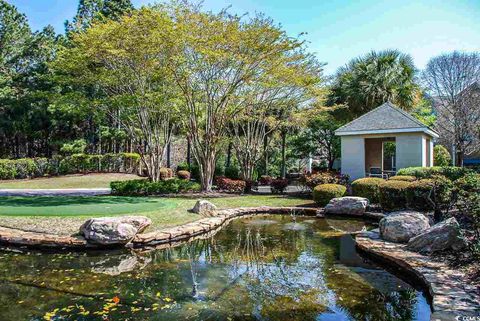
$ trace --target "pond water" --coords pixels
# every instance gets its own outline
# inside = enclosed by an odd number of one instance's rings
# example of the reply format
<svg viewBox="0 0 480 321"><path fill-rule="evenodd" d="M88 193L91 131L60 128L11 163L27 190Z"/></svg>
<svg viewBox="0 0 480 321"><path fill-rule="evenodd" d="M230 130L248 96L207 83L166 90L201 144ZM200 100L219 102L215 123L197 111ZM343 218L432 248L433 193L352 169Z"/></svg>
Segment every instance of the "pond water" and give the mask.
<svg viewBox="0 0 480 321"><path fill-rule="evenodd" d="M290 216L261 216L233 221L211 238L195 240L179 247L144 252L86 253L64 253L50 254L31 252L24 253L0 252L0 321L40 320L290 320L430 320L430 306L422 293L388 272L365 261L356 254L351 235L339 233L339 229L347 231L361 230L364 226L363 221L298 217L294 223Z"/></svg>

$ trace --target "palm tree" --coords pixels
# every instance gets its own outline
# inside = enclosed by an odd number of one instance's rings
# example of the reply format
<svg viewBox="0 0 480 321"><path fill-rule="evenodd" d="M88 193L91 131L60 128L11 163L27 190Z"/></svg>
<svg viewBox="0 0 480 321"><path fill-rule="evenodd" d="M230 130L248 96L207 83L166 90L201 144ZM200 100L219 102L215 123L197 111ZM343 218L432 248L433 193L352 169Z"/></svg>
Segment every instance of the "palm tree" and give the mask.
<svg viewBox="0 0 480 321"><path fill-rule="evenodd" d="M333 83L328 101L332 105L343 105L348 109L348 113L342 112L345 117L352 119L369 111L387 101L390 101L403 109L408 110L412 108L418 101L421 95L419 88L415 80L416 69L411 57L396 50L387 50L379 52L372 52L362 57L356 58L351 61L344 67L340 68Z"/></svg>

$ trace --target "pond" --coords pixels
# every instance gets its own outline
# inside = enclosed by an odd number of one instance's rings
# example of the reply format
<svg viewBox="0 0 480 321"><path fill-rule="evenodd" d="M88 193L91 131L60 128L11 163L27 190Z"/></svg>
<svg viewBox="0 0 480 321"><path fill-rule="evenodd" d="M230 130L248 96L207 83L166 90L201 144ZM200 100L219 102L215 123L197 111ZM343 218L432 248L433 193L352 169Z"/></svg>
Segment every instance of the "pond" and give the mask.
<svg viewBox="0 0 480 321"><path fill-rule="evenodd" d="M196 240L178 247L139 252L91 253L39 253L35 252L17 253L9 251L0 251L0 321L37 320L276 320L430 320L430 306L423 293L386 271L357 256L351 235L338 232L361 230L365 222L355 220L325 219L298 217L295 223L290 216L258 216L234 221L210 238Z"/></svg>

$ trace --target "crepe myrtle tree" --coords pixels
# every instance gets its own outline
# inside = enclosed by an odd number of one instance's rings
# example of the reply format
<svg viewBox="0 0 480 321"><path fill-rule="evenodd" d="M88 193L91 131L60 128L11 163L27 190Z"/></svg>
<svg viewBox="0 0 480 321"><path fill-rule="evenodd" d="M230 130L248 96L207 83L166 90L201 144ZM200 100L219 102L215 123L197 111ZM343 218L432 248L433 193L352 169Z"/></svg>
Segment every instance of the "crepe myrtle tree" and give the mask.
<svg viewBox="0 0 480 321"><path fill-rule="evenodd" d="M480 53L476 52L472 53L453 52L435 57L430 60L422 74L422 78L427 91L434 99L434 106L437 116L435 127L439 132L441 138L444 143L455 148L456 152L453 156L457 165L462 167L464 156L480 151Z"/></svg>
<svg viewBox="0 0 480 321"><path fill-rule="evenodd" d="M131 15L123 17L117 21L109 20L96 22L82 33L72 34L71 44L60 52L55 67L65 83L72 85L89 84L96 87L99 93L92 103L101 107L115 119L128 134L133 142L151 180L160 181L160 169L164 162L167 148L178 125L178 113L179 107L178 92L169 73L169 52L167 43L171 38L173 23L166 13L147 9L143 9Z"/></svg>
<svg viewBox="0 0 480 321"><path fill-rule="evenodd" d="M225 10L218 13L203 12L197 7L185 3L170 5L157 7L170 12L176 25L176 33L171 68L172 74L182 96L184 121L192 146L192 152L200 168L201 184L203 191L211 191L215 166L222 140L228 132L229 123L246 109L243 102L236 99L243 91L265 81L265 75L284 74L283 78L290 77L295 78L300 76L299 68L311 57L303 52L304 42L290 37L270 19L258 14L251 17L232 15ZM302 81L308 82L312 80L307 78Z"/></svg>

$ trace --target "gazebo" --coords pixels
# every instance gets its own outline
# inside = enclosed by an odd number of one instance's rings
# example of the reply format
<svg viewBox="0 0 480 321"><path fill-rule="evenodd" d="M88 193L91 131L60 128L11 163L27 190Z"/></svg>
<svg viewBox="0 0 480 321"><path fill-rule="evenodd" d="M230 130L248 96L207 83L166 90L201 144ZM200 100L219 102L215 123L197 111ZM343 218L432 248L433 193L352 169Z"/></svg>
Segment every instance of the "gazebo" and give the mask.
<svg viewBox="0 0 480 321"><path fill-rule="evenodd" d="M341 174L348 174L352 180L369 176L385 177L396 173L397 169L415 166L429 167L433 166L433 140L439 137L437 133L406 112L396 107L391 102L387 102L382 105L363 115L338 129L335 134L341 137Z"/></svg>

